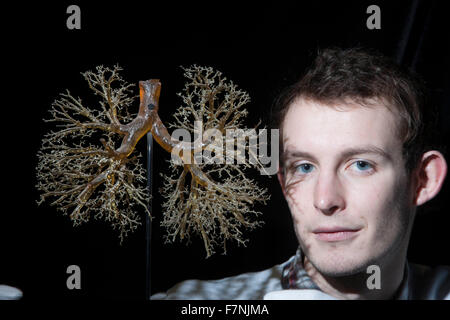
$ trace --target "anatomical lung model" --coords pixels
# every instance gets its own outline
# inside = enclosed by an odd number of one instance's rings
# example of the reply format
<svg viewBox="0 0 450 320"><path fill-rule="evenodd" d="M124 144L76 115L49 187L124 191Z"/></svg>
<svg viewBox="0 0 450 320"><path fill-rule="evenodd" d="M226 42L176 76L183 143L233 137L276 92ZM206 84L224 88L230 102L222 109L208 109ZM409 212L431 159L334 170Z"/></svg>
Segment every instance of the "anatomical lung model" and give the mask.
<svg viewBox="0 0 450 320"><path fill-rule="evenodd" d="M243 129L243 122L248 112L242 107L250 100L247 94L212 68L193 66L184 69L184 75L187 80L180 96L182 104L174 114L175 121L167 126L174 131L171 136L158 115L161 82L155 79L139 82L140 105L137 114L130 113L134 107L133 85L124 81L119 74L121 68L117 66L110 68L100 66L95 70L82 73L89 87L99 99L96 106L88 106L79 98L74 98L68 90L51 105L50 118L44 121L56 123L55 129L44 136L38 156L37 177L37 188L41 193L39 204L46 201L71 218L75 225L88 221L91 217L105 220L118 230L122 241L129 231L135 230L140 223L139 211L150 213L148 209L149 194L146 185L146 170L142 164L142 157L135 149L136 145L143 136L150 132L157 143L171 155L168 159L168 173L162 175L163 179L162 194L164 198L162 224L167 230L167 241L174 241L177 237L188 239L194 233L203 239L207 255L212 255L217 244L226 251L225 243L229 240L245 243L243 228L253 228L262 223L255 217L260 213L253 209L256 202L265 203L268 199L267 191L247 176L248 169L264 170L257 156L257 150L262 146L261 131Z"/></svg>

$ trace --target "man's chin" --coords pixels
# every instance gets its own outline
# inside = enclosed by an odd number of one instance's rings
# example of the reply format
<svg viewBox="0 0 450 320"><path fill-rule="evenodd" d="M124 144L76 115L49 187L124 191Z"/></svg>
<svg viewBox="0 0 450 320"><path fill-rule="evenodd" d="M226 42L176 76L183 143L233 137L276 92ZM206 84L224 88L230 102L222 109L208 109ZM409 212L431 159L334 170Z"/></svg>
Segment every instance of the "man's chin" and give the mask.
<svg viewBox="0 0 450 320"><path fill-rule="evenodd" d="M323 259L319 259L319 261L314 261L314 258L311 263L316 270L317 271L324 276L329 277L342 277L351 276L363 273L366 273L366 269L369 264L367 261L360 261L340 259L339 260Z"/></svg>
<svg viewBox="0 0 450 320"><path fill-rule="evenodd" d="M320 268L316 268L318 272L324 276L329 277L335 278L352 276L360 274L366 271L366 267L364 266L354 266L344 267L326 266L328 267Z"/></svg>

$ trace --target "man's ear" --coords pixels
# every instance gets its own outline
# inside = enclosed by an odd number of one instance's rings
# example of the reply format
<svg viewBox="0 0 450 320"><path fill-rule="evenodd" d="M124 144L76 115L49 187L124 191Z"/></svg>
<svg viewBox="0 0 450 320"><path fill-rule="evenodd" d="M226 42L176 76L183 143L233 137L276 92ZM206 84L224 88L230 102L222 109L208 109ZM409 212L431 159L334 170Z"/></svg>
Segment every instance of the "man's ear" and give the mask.
<svg viewBox="0 0 450 320"><path fill-rule="evenodd" d="M416 189L416 195L415 204L419 206L432 199L440 190L444 182L447 172L447 164L445 158L440 152L433 150L434 151L429 151L423 154L421 161L419 165L417 175L418 181Z"/></svg>

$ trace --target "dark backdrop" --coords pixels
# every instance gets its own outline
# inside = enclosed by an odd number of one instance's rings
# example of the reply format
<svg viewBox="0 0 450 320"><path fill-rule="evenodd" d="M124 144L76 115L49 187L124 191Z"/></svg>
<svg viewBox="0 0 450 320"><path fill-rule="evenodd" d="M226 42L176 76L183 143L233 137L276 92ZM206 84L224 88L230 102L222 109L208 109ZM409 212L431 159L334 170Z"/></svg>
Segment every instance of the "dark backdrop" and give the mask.
<svg viewBox="0 0 450 320"><path fill-rule="evenodd" d="M145 299L145 227L141 227L120 246L116 233L104 222L96 220L74 229L68 218L47 206L37 207L38 194L34 188L35 180L36 153L43 135L49 129L42 122L52 101L68 87L74 95L84 97L91 94L79 73L101 64L110 66L117 63L124 68L124 77L130 82L159 77L163 84L160 115L163 121L171 121L171 115L180 103L176 95L181 89L184 81L180 67L194 64L214 66L251 95L252 101L247 107L251 113L250 126L260 118L267 124L270 119L270 106L280 88L294 81L310 62L317 49L330 46L362 46L376 49L415 69L425 80L431 92L432 102L442 111L437 128L444 144L449 145L450 95L448 35L449 29L443 1L398 1L394 2L374 1L297 1L297 5L267 2L252 6L243 2L199 3L191 1L163 5L156 1L112 3L107 2L63 1L57 4L40 2L2 7L2 77L5 82L2 86L1 167L2 182L0 282L22 288L25 299L58 298L108 298ZM270 178L258 177L273 195L270 204L261 208L265 226L248 234L249 244L243 248L229 242L227 255L217 254L206 260L202 241L196 237L188 247L183 243L163 244L164 229L159 228L161 201L158 191L160 181L158 177L168 156L158 145L154 147L153 227L151 255L151 293L166 290L179 281L192 278L213 279L266 268L284 261L294 253L297 245L288 210L274 177ZM448 252L448 227L450 220L447 209L450 192L447 181L440 194L425 207L417 218L408 255L410 261L431 265L450 264ZM82 289L70 291L66 288L66 267L72 264L80 265L82 275ZM82 30L67 30L66 25L66 7L77 3L81 9ZM377 4L381 9L381 30L370 30L366 28L367 6ZM145 138L137 147L145 153Z"/></svg>

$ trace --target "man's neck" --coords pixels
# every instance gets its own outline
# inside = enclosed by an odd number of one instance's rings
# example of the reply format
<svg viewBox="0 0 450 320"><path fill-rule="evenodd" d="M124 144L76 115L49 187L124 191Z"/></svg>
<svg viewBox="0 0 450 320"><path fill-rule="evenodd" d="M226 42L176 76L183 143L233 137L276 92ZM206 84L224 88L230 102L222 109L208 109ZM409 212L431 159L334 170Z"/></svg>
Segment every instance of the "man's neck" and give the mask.
<svg viewBox="0 0 450 320"><path fill-rule="evenodd" d="M339 299L357 300L374 299L380 300L387 299L392 299L402 282L404 275L404 270L406 261L406 257L399 259L395 259L393 263L380 265L380 270L381 284L379 289L368 289L367 280L371 275L370 273L362 272L354 275L341 277L331 277L321 274L311 263L305 255L304 262L304 268L316 285L324 292Z"/></svg>

